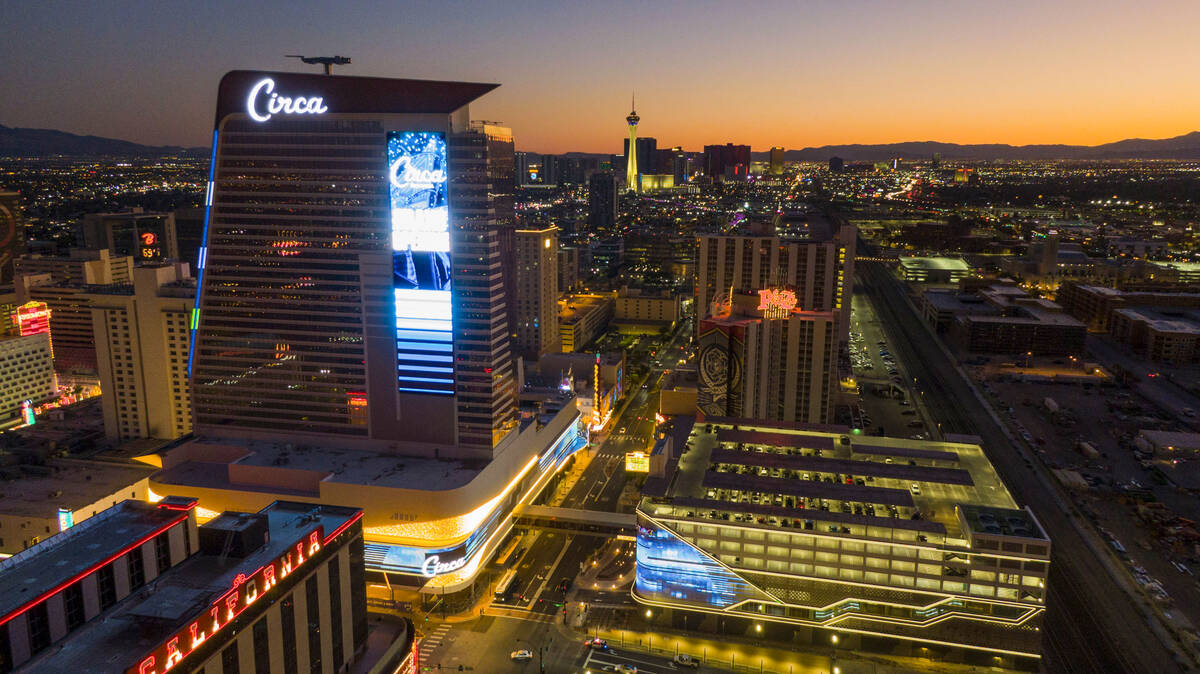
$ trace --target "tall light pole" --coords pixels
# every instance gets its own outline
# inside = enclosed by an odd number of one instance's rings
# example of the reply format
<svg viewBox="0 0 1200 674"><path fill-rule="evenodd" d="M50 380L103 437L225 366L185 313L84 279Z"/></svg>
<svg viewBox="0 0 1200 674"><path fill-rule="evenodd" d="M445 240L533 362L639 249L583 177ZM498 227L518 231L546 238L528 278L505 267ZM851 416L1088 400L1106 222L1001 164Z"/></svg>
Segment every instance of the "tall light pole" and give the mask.
<svg viewBox="0 0 1200 674"><path fill-rule="evenodd" d="M831 674L839 674L840 671L837 665L836 652L838 641L838 634L831 634L832 652L830 663L830 670Z"/></svg>

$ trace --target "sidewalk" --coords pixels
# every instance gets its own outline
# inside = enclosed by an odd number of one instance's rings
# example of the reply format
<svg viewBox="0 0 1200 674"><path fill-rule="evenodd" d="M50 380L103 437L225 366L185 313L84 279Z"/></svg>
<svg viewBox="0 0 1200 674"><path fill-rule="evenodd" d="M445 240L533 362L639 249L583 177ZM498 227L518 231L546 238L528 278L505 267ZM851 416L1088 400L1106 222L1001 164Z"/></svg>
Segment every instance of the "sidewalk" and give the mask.
<svg viewBox="0 0 1200 674"><path fill-rule="evenodd" d="M663 631L654 634L609 628L594 628L581 632L560 625L560 634L582 640L589 635L605 639L611 648L670 657L683 652L698 658L708 669L717 668L733 672L760 672L770 674L828 673L835 663L842 674L895 674L916 671L962 674L999 670L951 663L932 662L925 659L901 657L875 656L853 651L835 650L831 647L797 645L796 650L757 644L729 636L706 638Z"/></svg>

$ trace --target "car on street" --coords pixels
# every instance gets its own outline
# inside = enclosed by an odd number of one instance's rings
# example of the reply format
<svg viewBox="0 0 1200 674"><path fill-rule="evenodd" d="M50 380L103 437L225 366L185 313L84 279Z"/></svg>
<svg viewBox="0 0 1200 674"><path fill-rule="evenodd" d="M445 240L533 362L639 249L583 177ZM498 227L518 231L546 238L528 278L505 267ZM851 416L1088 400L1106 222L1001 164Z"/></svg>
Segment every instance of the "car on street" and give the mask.
<svg viewBox="0 0 1200 674"><path fill-rule="evenodd" d="M597 637L598 638L592 638L585 641L585 646L590 649L605 651L609 650L609 646L605 640Z"/></svg>
<svg viewBox="0 0 1200 674"><path fill-rule="evenodd" d="M510 657L511 660L521 662L531 660L533 656L532 652L526 649L522 649L511 652Z"/></svg>
<svg viewBox="0 0 1200 674"><path fill-rule="evenodd" d="M910 489L913 495L920 495L921 492L919 484L915 483L912 483Z"/></svg>
<svg viewBox="0 0 1200 674"><path fill-rule="evenodd" d="M683 667L695 669L699 668L700 664L699 660L687 654L676 654L671 663L678 667Z"/></svg>

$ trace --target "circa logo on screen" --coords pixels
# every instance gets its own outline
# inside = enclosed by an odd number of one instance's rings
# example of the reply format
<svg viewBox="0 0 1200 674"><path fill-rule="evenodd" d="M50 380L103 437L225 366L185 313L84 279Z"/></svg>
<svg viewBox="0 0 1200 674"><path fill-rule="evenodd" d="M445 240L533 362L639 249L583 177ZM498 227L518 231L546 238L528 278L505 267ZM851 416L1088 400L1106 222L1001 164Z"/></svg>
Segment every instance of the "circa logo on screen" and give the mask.
<svg viewBox="0 0 1200 674"><path fill-rule="evenodd" d="M392 185L400 189L411 188L431 189L435 186L446 182L447 178L445 170L438 168L423 169L415 164L413 155L402 155L391 164L390 171Z"/></svg>
<svg viewBox="0 0 1200 674"><path fill-rule="evenodd" d="M467 561L466 556L450 562L441 562L439 556L433 555L426 558L421 568L422 574L427 577L431 577L451 572L463 567Z"/></svg>
<svg viewBox="0 0 1200 674"><path fill-rule="evenodd" d="M301 96L291 97L278 94L274 92L275 84L272 78L264 78L255 84L251 90L247 100L247 111L251 118L259 122L268 121L274 114L322 114L328 111L322 97L314 96Z"/></svg>

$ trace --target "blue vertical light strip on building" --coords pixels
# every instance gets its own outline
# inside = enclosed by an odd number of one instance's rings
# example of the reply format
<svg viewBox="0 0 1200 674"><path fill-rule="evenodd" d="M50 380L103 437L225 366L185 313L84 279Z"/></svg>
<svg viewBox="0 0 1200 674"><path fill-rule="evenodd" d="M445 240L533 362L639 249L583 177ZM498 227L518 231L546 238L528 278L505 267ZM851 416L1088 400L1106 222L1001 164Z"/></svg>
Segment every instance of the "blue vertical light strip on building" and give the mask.
<svg viewBox="0 0 1200 674"><path fill-rule="evenodd" d="M397 383L399 391L450 395L454 394L453 339L448 197L447 146L444 133L407 131L387 133L387 150L393 262L394 303L397 355Z"/></svg>
<svg viewBox="0 0 1200 674"><path fill-rule="evenodd" d="M218 131L214 129L210 162L210 170L207 185L205 201L205 211L202 235L202 239L197 262L197 291L190 319L190 338L187 369L189 380L192 376L192 371L198 326L205 265L206 265L207 239L209 229L211 209L215 187L215 168L218 143Z"/></svg>

